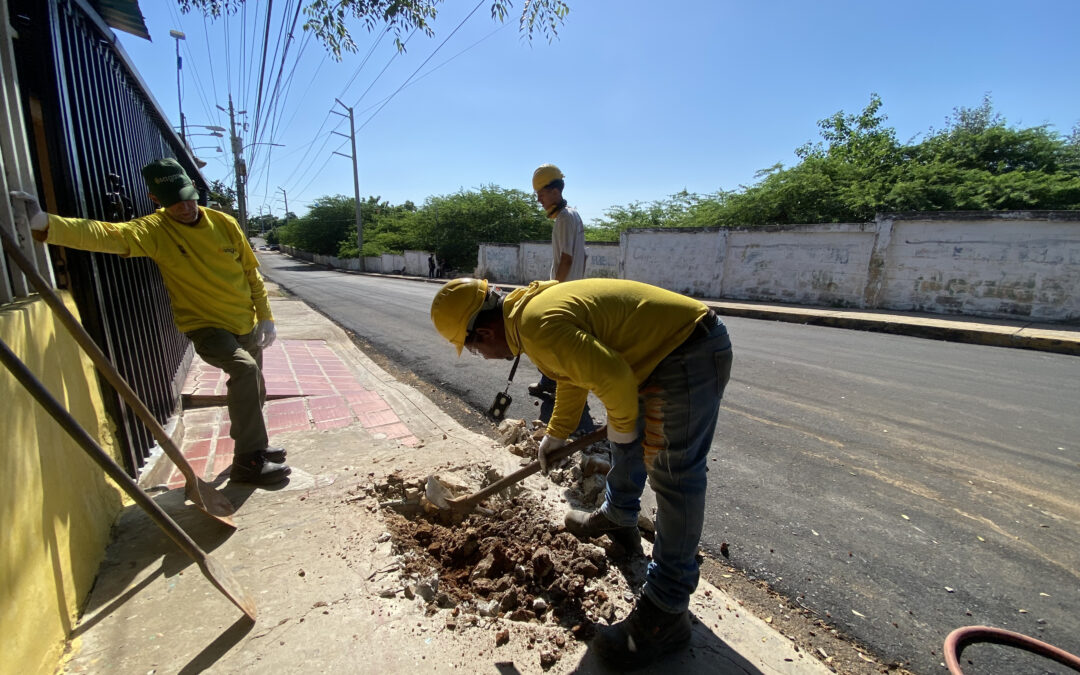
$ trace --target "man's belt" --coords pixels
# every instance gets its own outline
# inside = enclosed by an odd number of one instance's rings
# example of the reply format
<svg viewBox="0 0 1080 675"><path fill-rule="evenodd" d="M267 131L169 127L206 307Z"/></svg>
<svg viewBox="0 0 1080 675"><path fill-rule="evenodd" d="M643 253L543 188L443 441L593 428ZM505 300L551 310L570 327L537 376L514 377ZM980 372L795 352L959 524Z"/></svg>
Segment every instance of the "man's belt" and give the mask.
<svg viewBox="0 0 1080 675"><path fill-rule="evenodd" d="M698 340L706 338L716 327L720 323L720 319L714 310L710 309L707 314L695 324L694 328L689 337L685 340L683 344L694 342Z"/></svg>

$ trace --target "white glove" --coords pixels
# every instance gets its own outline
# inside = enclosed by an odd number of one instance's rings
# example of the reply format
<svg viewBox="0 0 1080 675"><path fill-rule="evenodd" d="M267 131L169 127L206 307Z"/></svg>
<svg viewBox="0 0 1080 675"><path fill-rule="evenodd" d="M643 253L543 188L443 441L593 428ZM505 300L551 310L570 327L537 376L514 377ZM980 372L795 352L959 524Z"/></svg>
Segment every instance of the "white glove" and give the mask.
<svg viewBox="0 0 1080 675"><path fill-rule="evenodd" d="M47 230L49 221L48 214L42 210L36 198L32 195L28 193L20 191L10 191L9 195L14 205L21 202L24 208L31 230L42 231Z"/></svg>
<svg viewBox="0 0 1080 675"><path fill-rule="evenodd" d="M549 435L545 435L539 445L538 453L537 457L540 464L541 471L545 476L548 471L548 453L552 452L566 445L567 440L554 437Z"/></svg>
<svg viewBox="0 0 1080 675"><path fill-rule="evenodd" d="M255 342L258 347L262 349L268 348L272 345L276 338L276 330L274 320L259 320L255 328Z"/></svg>

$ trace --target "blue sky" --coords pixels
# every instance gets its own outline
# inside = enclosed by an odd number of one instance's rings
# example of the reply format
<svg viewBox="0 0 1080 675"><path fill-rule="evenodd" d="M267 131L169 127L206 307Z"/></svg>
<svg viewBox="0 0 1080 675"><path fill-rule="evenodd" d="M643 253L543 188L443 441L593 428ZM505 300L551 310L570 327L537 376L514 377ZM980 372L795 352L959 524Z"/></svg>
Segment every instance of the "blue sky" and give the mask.
<svg viewBox="0 0 1080 675"><path fill-rule="evenodd" d="M544 162L556 163L566 175L566 196L588 223L611 206L660 199L684 189L704 194L754 183L756 171L777 163L794 164L796 147L818 139L817 121L838 111L859 112L875 91L883 100L883 110L902 141L941 127L956 106L975 107L990 93L996 110L1015 126L1049 124L1065 135L1080 121L1080 54L1074 45L1080 10L1077 0L781 1L690 0L668 3L643 0L568 0L571 11L556 41L522 39L513 20L504 26L491 20L488 2L476 3L446 0L434 25L435 37L413 37L399 56L390 41L351 25L360 50L335 63L318 43L299 34L290 47L285 76L295 67L290 86L282 87L273 125L254 137L259 58L265 2L247 0L247 15L209 23L199 14L181 14L175 0L141 0L152 42L119 33L120 41L165 113L179 125L175 44L168 31L183 30L182 106L191 134L210 133L197 125L228 126L227 105L230 92L237 108L249 110L243 142L276 143L285 147L258 145L250 168L248 212L283 214L286 195L290 211L302 215L313 200L323 195L353 195L353 174L347 144L348 120L332 113L336 98L355 109L360 191L397 204L492 184L529 191L532 169ZM227 137L191 136L208 179L233 180ZM278 0L271 26L271 60L286 2Z"/></svg>

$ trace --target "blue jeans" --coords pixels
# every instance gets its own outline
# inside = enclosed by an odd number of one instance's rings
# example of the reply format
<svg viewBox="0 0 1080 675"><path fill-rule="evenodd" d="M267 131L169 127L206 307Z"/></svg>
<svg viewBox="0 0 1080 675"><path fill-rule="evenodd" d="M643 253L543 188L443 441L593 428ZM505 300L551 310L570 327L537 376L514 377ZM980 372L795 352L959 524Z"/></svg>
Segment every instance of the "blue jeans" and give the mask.
<svg viewBox="0 0 1080 675"><path fill-rule="evenodd" d="M636 526L646 476L657 496L656 537L643 591L660 609L674 613L686 610L700 577L696 557L704 519L707 459L715 430L721 398L730 375L732 349L725 326L720 322L708 334L690 338L662 361L639 388L639 437L634 443L613 445L612 467L607 476L605 502L600 509L611 522L624 526Z"/></svg>

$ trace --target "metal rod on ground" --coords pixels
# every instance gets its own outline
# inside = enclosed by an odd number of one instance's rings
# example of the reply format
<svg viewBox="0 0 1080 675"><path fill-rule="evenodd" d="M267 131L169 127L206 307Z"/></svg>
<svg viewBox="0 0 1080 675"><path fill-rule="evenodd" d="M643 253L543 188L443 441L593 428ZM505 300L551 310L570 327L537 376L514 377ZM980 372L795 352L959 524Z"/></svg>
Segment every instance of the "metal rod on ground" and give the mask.
<svg viewBox="0 0 1080 675"><path fill-rule="evenodd" d="M228 526L235 528L235 524L229 516L235 512L235 508L226 497L196 475L190 464L154 416L128 384L55 292L33 267L9 233L0 227L0 239L3 248L20 269L43 299L56 313L61 321L88 355L98 369L147 427L164 452L186 478L185 494L197 507Z"/></svg>
<svg viewBox="0 0 1080 675"><path fill-rule="evenodd" d="M256 617L256 609L254 601L232 576L229 570L213 559L174 521L146 494L52 395L21 360L0 339L0 359L12 374L81 447L150 517L177 545L183 552L193 559L210 582L253 621Z"/></svg>

